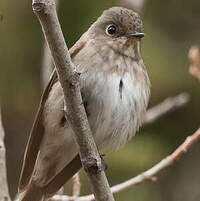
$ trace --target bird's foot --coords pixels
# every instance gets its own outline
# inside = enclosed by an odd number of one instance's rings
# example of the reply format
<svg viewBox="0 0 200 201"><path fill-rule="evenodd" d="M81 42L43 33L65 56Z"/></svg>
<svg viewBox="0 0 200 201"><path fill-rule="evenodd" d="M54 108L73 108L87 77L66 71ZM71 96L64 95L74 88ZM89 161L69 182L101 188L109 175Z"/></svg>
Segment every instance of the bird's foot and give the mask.
<svg viewBox="0 0 200 201"><path fill-rule="evenodd" d="M104 158L102 158L106 155L105 154L101 154L100 156L101 158L101 162L103 171L107 170L108 168L108 166L104 160Z"/></svg>

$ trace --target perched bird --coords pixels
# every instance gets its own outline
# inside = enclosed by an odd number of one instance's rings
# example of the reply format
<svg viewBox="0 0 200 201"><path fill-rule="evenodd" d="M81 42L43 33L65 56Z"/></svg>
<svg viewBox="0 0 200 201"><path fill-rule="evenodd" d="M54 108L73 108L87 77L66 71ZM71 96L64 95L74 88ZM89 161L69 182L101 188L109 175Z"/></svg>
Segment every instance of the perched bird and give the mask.
<svg viewBox="0 0 200 201"><path fill-rule="evenodd" d="M140 16L131 10L120 7L113 7L103 12L102 14L81 37L70 50L70 54L77 71L81 73L80 77L81 81L81 92L85 108L91 129L96 143L99 150L111 151L123 144L134 135L141 124L147 107L150 91L150 83L145 66L142 59L140 49L141 38L145 35L142 31L142 22ZM26 149L23 166L19 183L20 201L41 201L55 194L64 183L68 180L81 168L81 164L77 148L73 136L73 132L69 123L64 114L64 100L63 93L55 69L43 94L39 108L29 139Z"/></svg>

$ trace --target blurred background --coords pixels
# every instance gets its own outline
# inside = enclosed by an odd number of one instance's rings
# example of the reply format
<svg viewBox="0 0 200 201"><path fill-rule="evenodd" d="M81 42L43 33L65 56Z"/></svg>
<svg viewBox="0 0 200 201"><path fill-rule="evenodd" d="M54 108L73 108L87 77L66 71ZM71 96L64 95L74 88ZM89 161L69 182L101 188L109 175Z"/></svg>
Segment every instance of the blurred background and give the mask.
<svg viewBox="0 0 200 201"><path fill-rule="evenodd" d="M188 74L188 64L187 53L192 44L199 45L200 41L200 1L192 0L170 0L166 1L156 0L152 1L146 0L141 10L141 14L144 24L145 37L142 42L142 52L152 85L151 91L152 93L149 107L157 104L167 97L176 95L183 91L189 93L191 97L190 102L185 106L163 116L155 122L141 129L132 140L118 151L110 154L105 157L108 167L107 174L111 185L121 182L149 168L173 151L184 139L198 128L200 120L200 84ZM0 11L3 15L3 20L0 24L0 101L2 109L3 122L6 134L5 140L7 152L7 164L9 188L12 198L16 193L18 180L26 142L39 103L41 92L40 76L43 45L44 38L38 21L32 11L30 0L23 0L15 2L3 0L0 4ZM199 189L200 183L200 145L198 141L177 163L158 174L158 181L154 183L146 182L123 191L115 196L116 201L200 201L200 193ZM120 2L113 0L95 0L73 1L59 0L59 17L68 47L72 46L79 38L104 10L120 3L127 7L125 0ZM82 189L82 195L90 192L88 185L84 185L87 180L83 172L81 173ZM67 184L66 192L70 194L71 185Z"/></svg>

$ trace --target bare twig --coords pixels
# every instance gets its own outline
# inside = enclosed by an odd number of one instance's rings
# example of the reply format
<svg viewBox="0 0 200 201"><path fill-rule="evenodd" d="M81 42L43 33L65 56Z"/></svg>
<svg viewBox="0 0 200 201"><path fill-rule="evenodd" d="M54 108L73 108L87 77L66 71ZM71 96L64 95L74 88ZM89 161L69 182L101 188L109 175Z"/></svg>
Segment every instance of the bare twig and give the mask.
<svg viewBox="0 0 200 201"><path fill-rule="evenodd" d="M189 94L185 93L182 93L174 97L169 97L159 104L149 109L148 110L145 116L144 120L143 125L146 125L151 123L155 121L161 116L167 113L168 112L173 110L186 104L189 100Z"/></svg>
<svg viewBox="0 0 200 201"><path fill-rule="evenodd" d="M191 136L187 137L185 141L170 155L162 160L157 164L150 169L135 177L119 185L113 187L112 190L113 194L115 192L123 191L122 190L130 186L138 184L146 180L153 180L153 182L156 178L153 176L162 170L163 169L171 165L179 159L182 155L184 153L188 150L193 143L200 139L200 129L199 129Z"/></svg>
<svg viewBox="0 0 200 201"><path fill-rule="evenodd" d="M186 139L173 153L162 160L157 164L148 170L120 184L116 185L111 188L112 194L117 193L131 186L133 186L141 183L147 180L155 181L156 179L155 175L162 170L167 167L171 165L179 159L182 155L184 153L189 149L191 145L195 143L196 141L200 139L200 129L198 129L193 135L186 138ZM73 201L74 198L69 196L57 196L57 195L53 197L53 200L55 201L59 200L62 201ZM94 200L94 196L92 195L86 195L88 196L83 196L79 197L76 201L90 201Z"/></svg>
<svg viewBox="0 0 200 201"><path fill-rule="evenodd" d="M72 177L73 187L73 193L74 201L77 201L78 196L79 198L81 185L80 182L79 173L77 173Z"/></svg>
<svg viewBox="0 0 200 201"><path fill-rule="evenodd" d="M200 59L199 48L195 46L194 46L192 47L191 47L189 51L188 56L190 62L189 73L194 77L200 81Z"/></svg>
<svg viewBox="0 0 200 201"><path fill-rule="evenodd" d="M45 88L51 74L54 68L54 65L53 60L51 54L51 53L47 44L46 41L44 41L43 50L42 64L41 73L41 88L43 89ZM64 190L63 187L58 191L57 195L58 194L59 195L63 195ZM59 0L55 0L55 2L57 10L58 10L59 2Z"/></svg>
<svg viewBox="0 0 200 201"><path fill-rule="evenodd" d="M57 16L54 0L33 0L33 4L32 6L35 13L39 19L46 39L51 51L54 61L60 82L63 89L64 97L67 108L66 114L74 131L75 135L74 136L80 151L79 153L81 158L82 164L89 178L92 185L94 194L97 201L115 201L111 193L108 182L102 167L101 159L98 152L97 148L94 142L85 111L82 101L79 84L80 80L79 74L75 71L75 67L71 60L62 32Z"/></svg>
<svg viewBox="0 0 200 201"><path fill-rule="evenodd" d="M0 201L10 201L10 199L8 189L7 179L6 162L5 153L6 151L4 143L4 131L1 118L1 109L0 112Z"/></svg>

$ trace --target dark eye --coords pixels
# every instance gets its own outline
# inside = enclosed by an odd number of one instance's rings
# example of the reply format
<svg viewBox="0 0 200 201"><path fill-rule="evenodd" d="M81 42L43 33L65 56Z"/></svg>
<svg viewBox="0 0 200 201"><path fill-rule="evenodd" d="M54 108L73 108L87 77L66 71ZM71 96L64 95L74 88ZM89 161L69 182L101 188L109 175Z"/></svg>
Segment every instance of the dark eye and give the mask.
<svg viewBox="0 0 200 201"><path fill-rule="evenodd" d="M106 30L106 33L109 35L114 35L116 33L117 29L118 28L114 25L109 25Z"/></svg>

